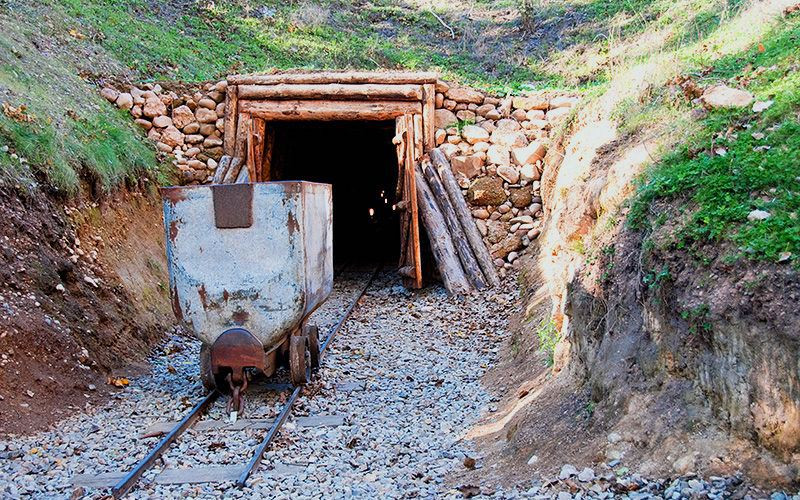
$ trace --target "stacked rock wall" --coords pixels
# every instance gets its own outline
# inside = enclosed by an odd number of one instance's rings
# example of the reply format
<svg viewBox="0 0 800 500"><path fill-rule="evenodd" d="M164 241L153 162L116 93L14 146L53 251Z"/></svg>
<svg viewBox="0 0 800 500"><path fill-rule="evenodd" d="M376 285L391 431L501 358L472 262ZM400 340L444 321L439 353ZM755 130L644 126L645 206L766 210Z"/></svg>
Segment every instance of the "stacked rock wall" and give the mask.
<svg viewBox="0 0 800 500"><path fill-rule="evenodd" d="M577 97L539 93L520 96L493 97L471 88L451 86L440 80L436 86L435 135L436 143L449 159L481 233L486 240L497 266L508 268L540 232L543 202L540 190L540 180L552 127L567 116ZM195 89L167 90L157 83L137 86L105 87L101 94L121 109L127 110L160 151L174 156L173 163L180 171L185 184L210 183L218 161L223 154L223 140L226 81L204 84Z"/></svg>
<svg viewBox="0 0 800 500"><path fill-rule="evenodd" d="M437 85L435 121L437 146L443 150L449 159L481 233L486 239L497 266L510 267L520 253L540 233L543 204L540 189L540 179L552 127L567 116L578 98L567 96L551 96L544 93L502 98L489 96L471 88L453 87L440 81Z"/></svg>
<svg viewBox="0 0 800 500"><path fill-rule="evenodd" d="M121 109L129 111L136 123L144 129L159 151L173 155L173 163L181 172L181 180L187 184L210 182L218 161L222 155L226 81L207 83L196 89L167 90L158 84L147 84L140 86L104 87L101 92L104 97Z"/></svg>

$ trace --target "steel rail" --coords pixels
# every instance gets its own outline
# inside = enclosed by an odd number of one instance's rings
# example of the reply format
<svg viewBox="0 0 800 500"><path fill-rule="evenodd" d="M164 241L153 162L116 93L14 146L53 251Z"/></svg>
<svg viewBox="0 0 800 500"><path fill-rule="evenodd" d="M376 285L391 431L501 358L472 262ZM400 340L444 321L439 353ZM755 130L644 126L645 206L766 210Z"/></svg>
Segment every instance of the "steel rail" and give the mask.
<svg viewBox="0 0 800 500"><path fill-rule="evenodd" d="M295 401L297 400L302 389L302 386L296 386L294 390L270 428L267 434L258 447L256 451L239 477L236 483L237 487L242 488L246 485L247 481L252 473L258 468L268 447L277 435L281 427L287 418ZM363 288L347 309L342 317L331 330L320 349L320 360L334 337L340 330L354 310L360 300L364 295L382 267L382 265L378 265Z"/></svg>
<svg viewBox="0 0 800 500"><path fill-rule="evenodd" d="M134 468L112 488L112 495L114 499L119 499L127 493L136 483L146 470L148 470L154 463L184 431L193 425L196 420L200 417L217 398L219 395L219 391L213 390L186 415Z"/></svg>

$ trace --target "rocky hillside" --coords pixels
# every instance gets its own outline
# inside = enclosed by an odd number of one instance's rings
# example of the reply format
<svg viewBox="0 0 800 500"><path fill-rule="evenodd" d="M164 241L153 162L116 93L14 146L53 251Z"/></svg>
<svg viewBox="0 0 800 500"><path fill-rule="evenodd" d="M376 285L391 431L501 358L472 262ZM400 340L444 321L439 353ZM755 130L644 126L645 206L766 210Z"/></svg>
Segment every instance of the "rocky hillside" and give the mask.
<svg viewBox="0 0 800 500"><path fill-rule="evenodd" d="M771 486L797 484L800 446L800 398L797 362L800 357L800 318L793 304L800 293L800 220L798 216L800 96L797 78L800 19L794 2L752 2L702 40L624 68L606 91L585 104L548 156L542 183L546 222L537 250L524 268L525 306L519 332L510 349L508 364L495 375L511 387L503 437L496 445L498 459L554 472L564 463L630 469L653 475L700 473L714 475L742 471L747 477Z"/></svg>

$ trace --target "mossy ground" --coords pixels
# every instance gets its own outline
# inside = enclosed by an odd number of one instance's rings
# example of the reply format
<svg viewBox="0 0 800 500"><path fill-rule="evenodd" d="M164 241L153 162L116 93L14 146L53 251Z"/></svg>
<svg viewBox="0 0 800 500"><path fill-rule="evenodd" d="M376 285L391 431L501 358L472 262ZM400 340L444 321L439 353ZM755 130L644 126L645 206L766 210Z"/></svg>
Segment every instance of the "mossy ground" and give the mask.
<svg viewBox="0 0 800 500"><path fill-rule="evenodd" d="M737 249L729 256L732 261L744 256L770 261L787 260L800 264L800 71L800 56L797 49L800 44L800 16L794 15L787 19L756 44L744 51L713 61L712 65L695 69L708 82L721 82L744 87L754 94L756 101L772 103L766 110L755 112L752 107L732 110L713 110L698 125L697 130L645 174L632 205L630 223L640 228L664 222L663 214L654 209L657 200L677 199L686 215L686 222L674 234L673 245L695 251L710 242L729 241ZM748 220L748 214L755 209L767 211L770 215L766 220Z"/></svg>

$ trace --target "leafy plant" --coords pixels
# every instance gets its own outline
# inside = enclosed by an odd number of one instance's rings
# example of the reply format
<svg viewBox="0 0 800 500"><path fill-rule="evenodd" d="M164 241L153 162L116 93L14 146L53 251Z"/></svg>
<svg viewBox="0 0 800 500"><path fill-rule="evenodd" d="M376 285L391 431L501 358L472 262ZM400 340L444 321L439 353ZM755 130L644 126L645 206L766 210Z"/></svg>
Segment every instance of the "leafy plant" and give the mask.
<svg viewBox="0 0 800 500"><path fill-rule="evenodd" d="M541 323L536 330L536 334L539 341L539 351L544 353L547 355L546 362L547 366L552 366L554 362L554 354L556 346L560 339L560 333L554 321L551 319Z"/></svg>

